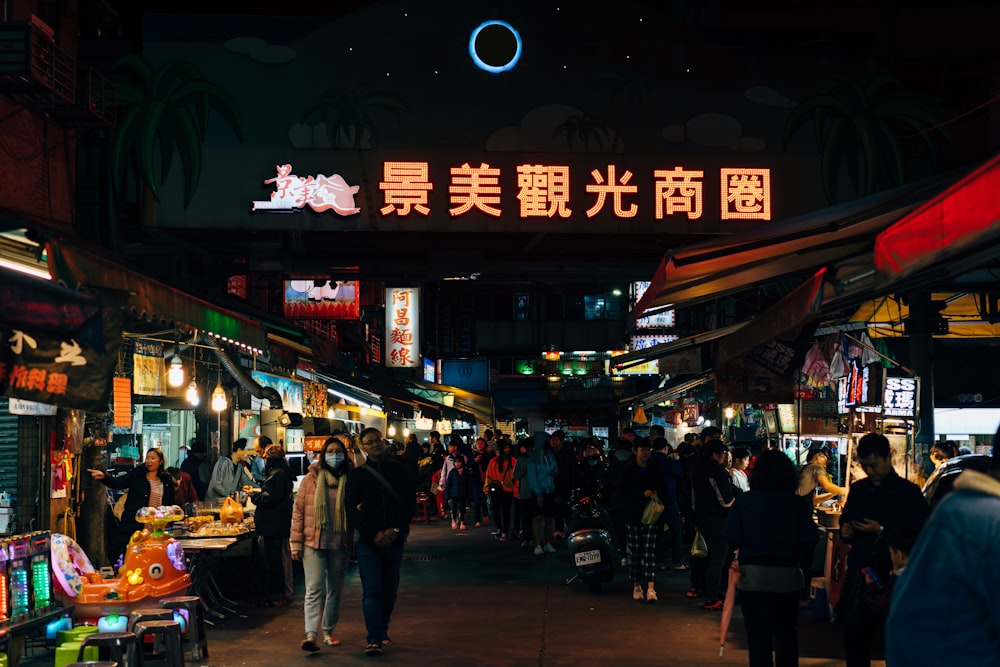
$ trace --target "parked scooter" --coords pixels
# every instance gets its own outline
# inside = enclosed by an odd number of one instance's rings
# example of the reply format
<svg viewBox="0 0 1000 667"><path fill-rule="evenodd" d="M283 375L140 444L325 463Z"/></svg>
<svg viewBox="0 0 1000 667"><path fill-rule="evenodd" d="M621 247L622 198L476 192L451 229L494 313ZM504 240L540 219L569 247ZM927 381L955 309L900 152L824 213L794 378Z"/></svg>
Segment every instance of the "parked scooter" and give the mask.
<svg viewBox="0 0 1000 667"><path fill-rule="evenodd" d="M569 522L568 551L572 560L572 566L576 568L575 575L564 582L567 586L578 579L586 583L592 592L599 593L603 584L611 581L613 577L615 556L612 522L607 511L601 504L596 495L589 495L578 499L572 504Z"/></svg>

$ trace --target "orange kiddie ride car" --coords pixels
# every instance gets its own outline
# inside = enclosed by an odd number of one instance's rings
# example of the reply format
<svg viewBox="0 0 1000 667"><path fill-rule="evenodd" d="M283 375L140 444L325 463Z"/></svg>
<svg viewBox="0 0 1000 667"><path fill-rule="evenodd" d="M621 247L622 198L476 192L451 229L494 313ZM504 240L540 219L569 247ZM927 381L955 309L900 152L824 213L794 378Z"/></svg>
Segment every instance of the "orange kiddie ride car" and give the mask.
<svg viewBox="0 0 1000 667"><path fill-rule="evenodd" d="M133 534L125 553L124 564L117 579L105 579L95 570L88 557L74 540L66 535L53 534L51 544L52 569L65 604L75 606L74 617L92 619L112 614L125 615L138 606L150 606L150 600L185 594L191 583L186 568L182 545L165 532L166 525L184 518L183 510L176 506L144 507L137 512L136 520L147 525L144 529Z"/></svg>

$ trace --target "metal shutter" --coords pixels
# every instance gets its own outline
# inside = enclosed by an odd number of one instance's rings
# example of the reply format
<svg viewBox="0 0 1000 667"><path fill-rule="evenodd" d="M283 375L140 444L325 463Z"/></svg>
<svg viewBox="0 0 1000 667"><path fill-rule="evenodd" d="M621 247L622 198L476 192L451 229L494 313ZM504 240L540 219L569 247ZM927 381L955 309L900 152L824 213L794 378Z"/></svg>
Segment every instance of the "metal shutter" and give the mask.
<svg viewBox="0 0 1000 667"><path fill-rule="evenodd" d="M9 398L0 396L0 491L6 491L16 500L18 485L18 425L19 417L9 413Z"/></svg>

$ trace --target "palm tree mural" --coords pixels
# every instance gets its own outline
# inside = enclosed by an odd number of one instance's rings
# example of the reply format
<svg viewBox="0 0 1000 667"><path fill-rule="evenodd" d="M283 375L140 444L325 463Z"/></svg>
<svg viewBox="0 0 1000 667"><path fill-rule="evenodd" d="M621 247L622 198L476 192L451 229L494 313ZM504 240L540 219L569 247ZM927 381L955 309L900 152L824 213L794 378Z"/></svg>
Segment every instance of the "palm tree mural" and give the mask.
<svg viewBox="0 0 1000 667"><path fill-rule="evenodd" d="M904 159L914 147L912 139L919 138L931 162L936 162L939 142L950 134L941 126L942 116L938 108L928 98L903 89L898 79L887 71L875 75L863 86L842 78L829 80L814 97L804 100L791 113L785 124L784 137L785 149L800 127L811 120L816 143L821 155L821 171L826 198L831 203L837 202L837 183L842 167L846 167L852 185L859 196L874 194L880 184L901 185L905 179Z"/></svg>
<svg viewBox="0 0 1000 667"><path fill-rule="evenodd" d="M569 116L563 123L556 127L553 133L553 140L561 135L565 136L568 148L572 152L575 143L580 141L585 151L589 152L591 141L595 141L599 151L609 142L614 130L609 123L593 117L586 113L578 115Z"/></svg>
<svg viewBox="0 0 1000 667"><path fill-rule="evenodd" d="M379 129L377 117L380 113L388 113L398 122L402 114L407 108L402 98L392 93L376 90L365 83L349 89L341 88L331 88L306 106L302 114L302 121L306 122L314 113L318 114L326 127L327 138L331 147L343 146L357 150L365 147L366 139L369 145L378 143Z"/></svg>
<svg viewBox="0 0 1000 667"><path fill-rule="evenodd" d="M167 177L176 151L179 156L184 172L184 207L188 206L197 189L202 168L202 148L212 110L218 113L242 143L242 121L236 104L226 92L204 78L199 68L191 62L170 61L155 72L148 62L138 56L130 55L122 58L113 66L110 77L116 87L119 112L112 148L112 173L116 189L122 190L126 181L127 168L131 166L142 187L142 221L151 224L155 203L160 199L160 186Z"/></svg>

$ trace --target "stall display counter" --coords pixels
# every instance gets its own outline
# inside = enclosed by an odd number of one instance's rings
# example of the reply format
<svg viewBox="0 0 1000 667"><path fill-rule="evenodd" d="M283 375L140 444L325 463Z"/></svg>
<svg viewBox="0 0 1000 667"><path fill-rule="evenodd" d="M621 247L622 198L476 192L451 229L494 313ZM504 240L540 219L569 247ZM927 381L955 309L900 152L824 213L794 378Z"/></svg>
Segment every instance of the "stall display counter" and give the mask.
<svg viewBox="0 0 1000 667"><path fill-rule="evenodd" d="M233 615L244 619L248 616L240 612L239 603L226 597L215 578L221 559L238 544L247 540L251 540L251 572L256 558L256 541L250 531L230 536L189 536L178 540L183 547L191 580L191 594L199 597L206 612L205 622L214 625Z"/></svg>

